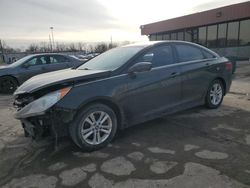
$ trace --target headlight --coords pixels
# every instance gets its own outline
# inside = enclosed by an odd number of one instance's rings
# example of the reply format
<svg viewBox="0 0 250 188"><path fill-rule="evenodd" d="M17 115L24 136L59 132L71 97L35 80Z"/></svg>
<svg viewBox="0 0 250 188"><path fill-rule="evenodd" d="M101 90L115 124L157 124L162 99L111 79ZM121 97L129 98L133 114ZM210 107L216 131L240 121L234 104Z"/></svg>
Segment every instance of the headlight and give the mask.
<svg viewBox="0 0 250 188"><path fill-rule="evenodd" d="M71 87L67 87L50 93L45 95L42 97L34 101L27 105L23 108L20 111L16 112L15 117L18 119L26 118L28 117L40 115L44 114L46 110L53 106L55 104L61 99L70 91Z"/></svg>

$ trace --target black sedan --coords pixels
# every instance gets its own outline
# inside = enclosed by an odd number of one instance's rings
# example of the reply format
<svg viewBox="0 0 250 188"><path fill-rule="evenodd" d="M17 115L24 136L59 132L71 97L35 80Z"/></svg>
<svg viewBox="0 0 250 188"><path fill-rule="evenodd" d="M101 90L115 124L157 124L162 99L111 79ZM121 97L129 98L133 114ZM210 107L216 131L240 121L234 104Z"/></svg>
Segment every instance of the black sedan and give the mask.
<svg viewBox="0 0 250 188"><path fill-rule="evenodd" d="M70 136L75 143L80 147L89 150L93 150L98 149L108 144L114 137L119 129L123 129L130 126L168 114L196 106L205 104L209 108L218 108L222 102L224 96L229 90L231 84L232 72L232 64L225 58L204 47L192 43L177 41L167 42L152 42L130 45L113 49L106 52L90 60L76 69L70 69L39 75L32 78L19 87L15 93L15 100L14 104L17 109L15 117L21 120L26 135L34 138L51 135L56 137L61 136Z"/></svg>
<svg viewBox="0 0 250 188"><path fill-rule="evenodd" d="M13 93L19 85L20 85L25 81L34 76L39 74L68 68L80 65L83 62L78 59L66 55L51 53L46 53L48 54L43 54L29 55L17 61L12 64L0 67L0 93Z"/></svg>

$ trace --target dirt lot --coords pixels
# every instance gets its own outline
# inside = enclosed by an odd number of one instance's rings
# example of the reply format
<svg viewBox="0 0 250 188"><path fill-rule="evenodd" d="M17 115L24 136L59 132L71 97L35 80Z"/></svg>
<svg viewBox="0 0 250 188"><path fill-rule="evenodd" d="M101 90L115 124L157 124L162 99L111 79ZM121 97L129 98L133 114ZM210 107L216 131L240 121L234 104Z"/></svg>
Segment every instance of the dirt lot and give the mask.
<svg viewBox="0 0 250 188"><path fill-rule="evenodd" d="M73 186L78 187L140 187L207 188L250 187L250 62L240 62L238 66L230 93L224 99L223 105L218 110L208 110L203 107L196 108L139 125L128 129L120 133L116 139L107 147L99 151L90 153L80 151L70 140L65 139L60 141L57 147L49 140L37 142L33 142L28 138L24 138L20 123L13 118L12 96L0 96L0 187L19 187L23 188L34 187L48 188Z"/></svg>

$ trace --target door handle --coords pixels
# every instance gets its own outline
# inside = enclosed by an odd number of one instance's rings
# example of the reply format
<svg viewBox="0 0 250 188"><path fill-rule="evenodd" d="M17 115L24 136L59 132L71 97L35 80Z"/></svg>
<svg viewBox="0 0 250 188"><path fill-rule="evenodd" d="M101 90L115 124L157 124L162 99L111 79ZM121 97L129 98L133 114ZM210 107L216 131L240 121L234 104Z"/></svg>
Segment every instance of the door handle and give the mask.
<svg viewBox="0 0 250 188"><path fill-rule="evenodd" d="M173 72L172 74L171 72L171 77L175 77L181 74L178 72Z"/></svg>
<svg viewBox="0 0 250 188"><path fill-rule="evenodd" d="M209 66L211 65L211 63L207 63L204 65Z"/></svg>

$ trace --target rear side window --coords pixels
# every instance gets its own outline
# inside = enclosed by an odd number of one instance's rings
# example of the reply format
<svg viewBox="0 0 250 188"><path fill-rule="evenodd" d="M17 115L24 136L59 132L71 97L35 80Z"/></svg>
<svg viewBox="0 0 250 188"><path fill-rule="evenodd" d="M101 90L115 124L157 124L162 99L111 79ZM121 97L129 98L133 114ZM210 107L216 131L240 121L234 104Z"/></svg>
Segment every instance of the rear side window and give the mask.
<svg viewBox="0 0 250 188"><path fill-rule="evenodd" d="M61 55L57 55L53 57L55 57L55 60L56 58L58 62L68 62L69 60L65 57Z"/></svg>
<svg viewBox="0 0 250 188"><path fill-rule="evenodd" d="M54 64L57 63L61 63L68 62L68 60L63 56L57 55L53 55L55 56L50 56L50 63Z"/></svg>
<svg viewBox="0 0 250 188"><path fill-rule="evenodd" d="M215 58L215 56L207 51L203 50L203 53L206 59Z"/></svg>
<svg viewBox="0 0 250 188"><path fill-rule="evenodd" d="M158 67L166 65L173 64L174 62L173 54L172 52L172 48L169 46L157 46L147 52L138 59L137 62L151 62L153 66L154 67Z"/></svg>
<svg viewBox="0 0 250 188"><path fill-rule="evenodd" d="M204 56L202 52L199 48L191 46L192 45L190 45L179 44L175 46L176 48L179 59L179 62L191 61L196 60L204 59Z"/></svg>

